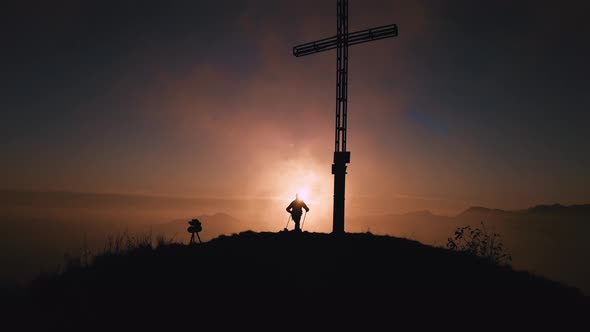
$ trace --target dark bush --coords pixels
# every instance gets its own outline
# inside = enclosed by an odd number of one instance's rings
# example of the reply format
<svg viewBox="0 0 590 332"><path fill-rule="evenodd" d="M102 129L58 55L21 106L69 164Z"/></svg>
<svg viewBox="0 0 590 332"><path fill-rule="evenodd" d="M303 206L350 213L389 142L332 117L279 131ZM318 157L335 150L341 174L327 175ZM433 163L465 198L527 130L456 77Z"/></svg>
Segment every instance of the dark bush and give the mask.
<svg viewBox="0 0 590 332"><path fill-rule="evenodd" d="M510 265L512 261L511 255L505 252L503 243L500 240L500 234L493 232L488 232L483 222L481 222L481 228L473 228L469 225L457 228L454 233L454 237L449 237L446 247L452 250L466 252L489 260L498 265Z"/></svg>

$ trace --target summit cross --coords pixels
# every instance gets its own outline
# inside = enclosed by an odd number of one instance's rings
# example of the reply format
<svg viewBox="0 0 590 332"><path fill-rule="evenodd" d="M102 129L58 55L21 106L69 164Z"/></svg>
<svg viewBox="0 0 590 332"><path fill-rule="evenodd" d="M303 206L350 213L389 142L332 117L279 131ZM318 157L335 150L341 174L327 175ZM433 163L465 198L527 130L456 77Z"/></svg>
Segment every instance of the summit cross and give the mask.
<svg viewBox="0 0 590 332"><path fill-rule="evenodd" d="M337 0L337 32L335 36L299 45L293 48L294 56L299 57L313 54L329 50L336 49L337 57L336 103L335 148L332 167L332 173L334 177L333 226L332 234L344 234L345 180L347 164L350 163L350 152L346 148L348 80L348 46L398 36L397 24L392 24L359 31L348 33L348 0Z"/></svg>

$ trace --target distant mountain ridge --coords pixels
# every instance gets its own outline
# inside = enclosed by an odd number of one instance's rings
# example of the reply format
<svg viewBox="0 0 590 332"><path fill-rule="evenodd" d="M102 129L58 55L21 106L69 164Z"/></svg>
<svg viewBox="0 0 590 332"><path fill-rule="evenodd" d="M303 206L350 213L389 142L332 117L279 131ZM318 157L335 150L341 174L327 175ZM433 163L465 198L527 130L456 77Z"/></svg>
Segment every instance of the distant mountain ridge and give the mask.
<svg viewBox="0 0 590 332"><path fill-rule="evenodd" d="M541 215L554 216L558 215L567 216L586 216L590 217L590 204L584 204L564 205L556 203L549 205L545 204L537 205L526 209L518 210L506 210L476 206L471 207L458 214L458 216L474 214L499 214L497 215L506 214L506 215L513 214L521 214Z"/></svg>
<svg viewBox="0 0 590 332"><path fill-rule="evenodd" d="M480 215L481 214L507 214L511 212L505 210L499 209L495 209L478 206L474 206L469 208L458 214L458 216L471 215L476 214Z"/></svg>
<svg viewBox="0 0 590 332"><path fill-rule="evenodd" d="M564 215L580 215L590 216L590 204L563 205L557 203L550 205L537 205L526 210L527 213L536 214Z"/></svg>
<svg viewBox="0 0 590 332"><path fill-rule="evenodd" d="M115 193L74 192L64 191L37 191L15 190L0 190L0 207L12 207L16 206L25 207L102 208L164 208L175 207L182 208L206 205L217 205L230 203L249 204L243 202L258 201L264 201L264 199L206 198L196 198L177 196L139 194ZM501 214L508 213L556 214L563 213L570 215L590 214L590 204L563 205L559 203L552 204L541 204L521 210L508 210L478 206L471 206L457 215L470 214L493 213ZM437 215L428 210L420 210L403 213L403 215Z"/></svg>
<svg viewBox="0 0 590 332"><path fill-rule="evenodd" d="M425 217L434 216L434 215L431 211L427 210L421 210L417 211L413 211L402 214L405 216L420 216Z"/></svg>
<svg viewBox="0 0 590 332"><path fill-rule="evenodd" d="M188 221L195 218L201 221L203 229L200 235L202 240L208 240L221 235L228 235L248 229L248 224L226 213L220 213L199 215L197 216L177 219L157 225L152 225L153 230L154 232L180 241L181 242L186 242L189 238L187 229L188 227Z"/></svg>
<svg viewBox="0 0 590 332"><path fill-rule="evenodd" d="M198 219L202 222L223 222L238 223L241 221L234 217L229 214L221 212L211 214L204 214L200 215L190 218L183 218L175 219L164 224L168 225L183 224L183 225L187 224L188 220L194 218Z"/></svg>

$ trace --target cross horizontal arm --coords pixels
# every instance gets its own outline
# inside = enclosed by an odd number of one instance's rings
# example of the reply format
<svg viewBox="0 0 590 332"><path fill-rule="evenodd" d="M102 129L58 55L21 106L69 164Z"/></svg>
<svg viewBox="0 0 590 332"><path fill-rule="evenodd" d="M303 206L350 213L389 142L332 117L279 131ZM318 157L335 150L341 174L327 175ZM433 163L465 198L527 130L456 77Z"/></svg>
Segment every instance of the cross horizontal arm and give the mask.
<svg viewBox="0 0 590 332"><path fill-rule="evenodd" d="M350 33L345 36L349 46L366 42L397 36L398 32L397 25L393 24ZM294 56L298 57L317 53L333 49L338 47L338 36L334 36L332 37L323 39L299 45L293 48L293 52Z"/></svg>

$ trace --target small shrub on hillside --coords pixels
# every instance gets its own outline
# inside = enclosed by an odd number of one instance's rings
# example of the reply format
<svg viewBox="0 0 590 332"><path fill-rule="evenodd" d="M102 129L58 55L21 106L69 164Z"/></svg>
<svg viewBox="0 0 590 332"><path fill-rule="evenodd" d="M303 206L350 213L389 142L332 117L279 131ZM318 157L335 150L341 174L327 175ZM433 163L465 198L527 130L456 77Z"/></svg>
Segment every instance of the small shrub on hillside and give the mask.
<svg viewBox="0 0 590 332"><path fill-rule="evenodd" d="M457 228L454 233L453 237L449 237L446 247L449 249L457 251L466 252L487 259L496 264L501 265L511 265L512 259L511 255L505 252L503 243L500 240L500 234L493 232L488 232L483 222L481 222L481 228L473 228L469 225Z"/></svg>

